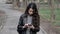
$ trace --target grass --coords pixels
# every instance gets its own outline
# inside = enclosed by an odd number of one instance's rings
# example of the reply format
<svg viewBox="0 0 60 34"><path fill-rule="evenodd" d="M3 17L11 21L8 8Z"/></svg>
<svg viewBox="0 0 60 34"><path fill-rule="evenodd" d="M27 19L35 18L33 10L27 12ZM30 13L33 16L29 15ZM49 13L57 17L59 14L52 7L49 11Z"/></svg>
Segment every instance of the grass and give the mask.
<svg viewBox="0 0 60 34"><path fill-rule="evenodd" d="M56 20L60 20L60 9L56 9L55 12L56 16Z"/></svg>
<svg viewBox="0 0 60 34"><path fill-rule="evenodd" d="M50 18L51 11L48 9L40 9L39 12L41 16L47 19L51 19ZM56 17L55 16L56 20L55 18L56 22L52 25L59 26L60 26L60 9L55 9L55 13ZM59 21L59 22L58 23L58 21Z"/></svg>
<svg viewBox="0 0 60 34"><path fill-rule="evenodd" d="M60 22L56 21L54 24L54 26L60 26Z"/></svg>
<svg viewBox="0 0 60 34"><path fill-rule="evenodd" d="M47 19L50 19L50 13L51 13L49 9L48 10L46 9L40 9L39 11L40 15Z"/></svg>

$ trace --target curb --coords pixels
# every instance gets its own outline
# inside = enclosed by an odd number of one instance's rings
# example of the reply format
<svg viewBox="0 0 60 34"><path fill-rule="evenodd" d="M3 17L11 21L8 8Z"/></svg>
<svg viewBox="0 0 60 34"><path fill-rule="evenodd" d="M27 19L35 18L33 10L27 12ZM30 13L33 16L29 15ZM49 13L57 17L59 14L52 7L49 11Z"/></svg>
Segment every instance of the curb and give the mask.
<svg viewBox="0 0 60 34"><path fill-rule="evenodd" d="M41 29L44 34L47 34L47 32L40 26Z"/></svg>
<svg viewBox="0 0 60 34"><path fill-rule="evenodd" d="M0 23L1 23L0 27L0 31L3 29L4 25L6 22L7 16L4 12L4 11L1 10L2 14L2 17L0 17L1 19L0 18L1 22ZM2 19L4 20L1 20Z"/></svg>

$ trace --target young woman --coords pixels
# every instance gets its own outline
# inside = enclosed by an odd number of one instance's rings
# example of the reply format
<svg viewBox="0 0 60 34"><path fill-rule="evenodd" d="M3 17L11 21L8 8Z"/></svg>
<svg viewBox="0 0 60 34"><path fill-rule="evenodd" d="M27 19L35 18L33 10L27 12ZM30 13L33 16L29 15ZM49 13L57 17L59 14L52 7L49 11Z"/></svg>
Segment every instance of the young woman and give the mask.
<svg viewBox="0 0 60 34"><path fill-rule="evenodd" d="M21 16L19 20L19 23L17 27L17 30L19 34L38 34L36 33L40 31L40 26L39 28L40 24L40 18L38 12L37 7L35 3L30 3L27 7L27 8L24 14L22 15Z"/></svg>

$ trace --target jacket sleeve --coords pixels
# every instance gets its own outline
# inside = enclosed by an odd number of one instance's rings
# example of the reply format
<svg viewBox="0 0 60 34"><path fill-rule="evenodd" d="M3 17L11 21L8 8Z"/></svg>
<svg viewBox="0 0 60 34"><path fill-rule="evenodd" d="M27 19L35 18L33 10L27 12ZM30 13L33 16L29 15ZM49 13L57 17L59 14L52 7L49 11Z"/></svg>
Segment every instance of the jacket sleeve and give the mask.
<svg viewBox="0 0 60 34"><path fill-rule="evenodd" d="M39 32L40 31L40 27L35 27L34 29L30 29L34 32Z"/></svg>
<svg viewBox="0 0 60 34"><path fill-rule="evenodd" d="M34 25L35 28L34 29L30 29L35 32L39 32L40 30L40 16L36 23L38 24Z"/></svg>
<svg viewBox="0 0 60 34"><path fill-rule="evenodd" d="M19 20L18 27L17 25L17 30L18 32L26 30L27 29L23 28L24 24L23 26L23 20L22 15Z"/></svg>

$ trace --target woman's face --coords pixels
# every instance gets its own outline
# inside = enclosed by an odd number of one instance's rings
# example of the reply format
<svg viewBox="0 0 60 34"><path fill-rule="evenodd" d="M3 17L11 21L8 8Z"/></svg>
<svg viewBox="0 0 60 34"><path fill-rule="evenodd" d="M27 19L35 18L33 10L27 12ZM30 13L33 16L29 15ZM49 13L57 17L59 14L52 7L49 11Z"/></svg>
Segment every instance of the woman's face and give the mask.
<svg viewBox="0 0 60 34"><path fill-rule="evenodd" d="M33 14L33 9L31 7L28 12L30 16L31 15Z"/></svg>

